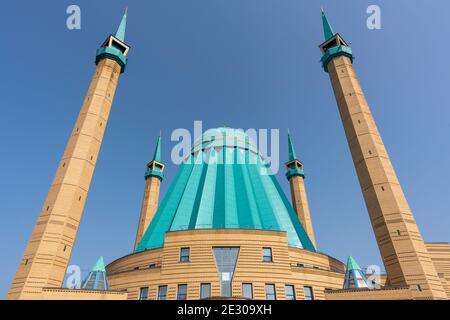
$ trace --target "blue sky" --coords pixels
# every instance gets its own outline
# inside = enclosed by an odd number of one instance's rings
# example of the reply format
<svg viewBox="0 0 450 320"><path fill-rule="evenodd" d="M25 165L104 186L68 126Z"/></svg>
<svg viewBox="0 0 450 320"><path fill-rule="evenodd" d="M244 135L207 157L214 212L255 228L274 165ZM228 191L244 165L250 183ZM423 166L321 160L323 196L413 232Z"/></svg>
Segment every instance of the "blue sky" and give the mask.
<svg viewBox="0 0 450 320"><path fill-rule="evenodd" d="M150 159L158 133L163 130L162 155L167 164L162 190L163 196L176 172L176 167L170 163L170 150L176 144L170 141L170 133L177 128L193 129L193 120L202 120L204 129L226 125L231 127L279 129L284 140L289 127L299 156L304 163L307 176L307 188L319 250L342 260L351 254L363 265L381 264L380 258L361 193L328 77L319 64L320 54L318 45L323 41L319 6L324 5L334 29L351 42L355 57L355 67L396 170L424 238L428 241L450 241L450 172L447 168L450 161L450 108L447 101L450 79L450 63L445 56L450 50L448 13L450 5L449 1L382 1L218 0L98 1L75 1L82 9L82 29L69 31L66 27L68 1L48 2L9 1L2 4L3 15L0 22L2 55L0 138L0 196L0 297L6 293L42 205L94 71L95 51L108 34L115 31L125 7L129 7L127 41L131 46L128 67L120 82L71 262L88 270L102 254L108 263L132 250L143 192L145 165ZM366 9L369 4L378 4L382 11L382 30L368 30ZM283 169L277 176L285 191L289 192ZM281 160L286 160L288 143L282 139Z"/></svg>

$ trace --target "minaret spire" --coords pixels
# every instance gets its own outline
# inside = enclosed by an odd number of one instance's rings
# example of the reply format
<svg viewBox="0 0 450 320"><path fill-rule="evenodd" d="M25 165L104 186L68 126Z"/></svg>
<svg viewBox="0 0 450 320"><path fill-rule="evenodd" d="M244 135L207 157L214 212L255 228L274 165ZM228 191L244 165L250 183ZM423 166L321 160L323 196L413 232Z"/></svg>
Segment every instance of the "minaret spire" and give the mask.
<svg viewBox="0 0 450 320"><path fill-rule="evenodd" d="M296 153L295 150L290 133L288 130L288 143L289 157L289 161L293 161L297 159Z"/></svg>
<svg viewBox="0 0 450 320"><path fill-rule="evenodd" d="M119 26L115 35L116 38L123 42L125 41L125 36L127 20L128 8L126 8L123 16Z"/></svg>
<svg viewBox="0 0 450 320"><path fill-rule="evenodd" d="M322 7L321 9L322 13L322 17L323 29L325 41L326 41L332 38L335 34L331 25L329 22L327 17Z"/></svg>
<svg viewBox="0 0 450 320"><path fill-rule="evenodd" d="M400 286L409 286L414 299L446 299L447 297L435 267L428 252L416 222L414 218L376 124L354 68L351 48L338 33L320 45L323 56L321 60L324 69L329 75L352 157L361 188L390 284ZM324 18L325 38L331 34L328 27L328 21Z"/></svg>
<svg viewBox="0 0 450 320"><path fill-rule="evenodd" d="M127 61L129 46L123 42L124 28L122 26L123 33L117 35L120 39L110 35L96 52L96 68L87 93L63 155L36 224L8 293L7 299L40 299L43 289L49 287L58 288L62 285L80 224L89 190L98 159L120 75L124 72Z"/></svg>
<svg viewBox="0 0 450 320"><path fill-rule="evenodd" d="M154 153L153 160L154 161L161 162L161 130L160 133L158 137Z"/></svg>
<svg viewBox="0 0 450 320"><path fill-rule="evenodd" d="M164 176L163 175L164 165L161 161L161 131L160 131L155 148L153 159L147 166L147 171L145 175L146 182L138 226L134 247L134 251L136 250L141 239L152 220L158 208L159 195L161 182Z"/></svg>
<svg viewBox="0 0 450 320"><path fill-rule="evenodd" d="M308 236L315 247L316 247L315 237L311 220L310 213L304 181L305 177L302 163L298 160L292 140L290 132L288 130L288 144L289 160L286 164L287 171L286 176L290 184L292 202L294 209Z"/></svg>

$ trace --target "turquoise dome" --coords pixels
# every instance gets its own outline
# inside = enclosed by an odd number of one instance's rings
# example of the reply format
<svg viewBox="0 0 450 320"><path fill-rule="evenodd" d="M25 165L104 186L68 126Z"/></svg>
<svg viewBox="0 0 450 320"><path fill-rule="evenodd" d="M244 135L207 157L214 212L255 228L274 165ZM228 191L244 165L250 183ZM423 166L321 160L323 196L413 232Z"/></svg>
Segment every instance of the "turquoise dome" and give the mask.
<svg viewBox="0 0 450 320"><path fill-rule="evenodd" d="M190 154L181 165L179 171L140 242L136 250L137 252L149 249L162 247L164 243L165 233L170 231L204 229L244 229L286 231L289 246L315 251L313 244L307 235L288 199L282 190L275 176L270 171L269 167L259 153L256 145L242 129L218 128L206 131L201 138L195 141Z"/></svg>

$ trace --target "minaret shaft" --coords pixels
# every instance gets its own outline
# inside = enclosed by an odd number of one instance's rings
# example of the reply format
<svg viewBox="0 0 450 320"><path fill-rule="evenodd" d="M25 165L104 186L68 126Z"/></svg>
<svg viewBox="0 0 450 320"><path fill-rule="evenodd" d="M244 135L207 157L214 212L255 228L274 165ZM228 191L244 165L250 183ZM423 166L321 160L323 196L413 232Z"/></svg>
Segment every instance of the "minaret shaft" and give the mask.
<svg viewBox="0 0 450 320"><path fill-rule="evenodd" d="M105 58L98 63L87 94L53 181L34 229L7 296L8 299L30 299L39 298L39 294L44 287L60 287L63 281L80 222L98 157L121 70L121 66L114 60Z"/></svg>
<svg viewBox="0 0 450 320"><path fill-rule="evenodd" d="M391 285L409 285L413 291L414 297L420 299L443 299L447 298L434 266L431 260L401 187L372 115L356 74L353 68L351 59L344 55L333 58L327 65L329 74L357 174L381 254L388 276Z"/></svg>
<svg viewBox="0 0 450 320"><path fill-rule="evenodd" d="M289 179L292 201L293 207L306 232L314 246L317 248L316 242L313 229L309 207L307 197L304 179L302 176L293 176Z"/></svg>
<svg viewBox="0 0 450 320"><path fill-rule="evenodd" d="M151 176L146 179L146 183L145 188L140 215L137 233L134 247L134 251L136 250L139 243L146 230L153 218L158 208L158 205L161 181L158 177Z"/></svg>

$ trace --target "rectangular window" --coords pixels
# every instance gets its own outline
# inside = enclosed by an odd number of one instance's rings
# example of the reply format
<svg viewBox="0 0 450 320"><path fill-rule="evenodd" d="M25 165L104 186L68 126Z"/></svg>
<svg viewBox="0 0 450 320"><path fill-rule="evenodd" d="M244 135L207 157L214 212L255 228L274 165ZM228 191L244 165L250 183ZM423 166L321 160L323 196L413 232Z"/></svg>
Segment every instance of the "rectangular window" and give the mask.
<svg viewBox="0 0 450 320"><path fill-rule="evenodd" d="M242 297L248 299L253 299L253 288L251 283L243 283L242 286Z"/></svg>
<svg viewBox="0 0 450 320"><path fill-rule="evenodd" d="M158 288L158 300L166 300L167 298L167 285L160 285Z"/></svg>
<svg viewBox="0 0 450 320"><path fill-rule="evenodd" d="M148 287L142 287L144 288L140 288L139 300L147 300L148 298Z"/></svg>
<svg viewBox="0 0 450 320"><path fill-rule="evenodd" d="M273 261L272 256L272 248L269 248L267 247L262 249L264 250L262 251L263 255L263 262L271 262Z"/></svg>
<svg viewBox="0 0 450 320"><path fill-rule="evenodd" d="M181 248L180 253L180 262L189 262L190 252L190 248L186 247L187 248Z"/></svg>
<svg viewBox="0 0 450 320"><path fill-rule="evenodd" d="M202 283L200 286L200 299L204 299L212 297L211 296L211 284L209 283Z"/></svg>
<svg viewBox="0 0 450 320"><path fill-rule="evenodd" d="M266 300L276 300L276 296L275 285L273 284L267 284L265 285L266 295Z"/></svg>
<svg viewBox="0 0 450 320"><path fill-rule="evenodd" d="M292 285L287 285L285 286L286 300L296 300L295 291L295 287Z"/></svg>
<svg viewBox="0 0 450 320"><path fill-rule="evenodd" d="M187 284L180 284L179 286L178 284L177 296L177 300L186 300L187 298Z"/></svg>
<svg viewBox="0 0 450 320"><path fill-rule="evenodd" d="M304 292L305 300L314 300L314 296L312 287L306 286L304 288Z"/></svg>

